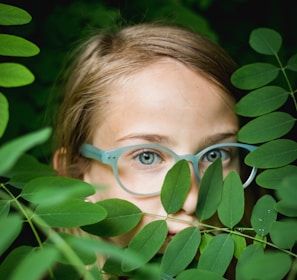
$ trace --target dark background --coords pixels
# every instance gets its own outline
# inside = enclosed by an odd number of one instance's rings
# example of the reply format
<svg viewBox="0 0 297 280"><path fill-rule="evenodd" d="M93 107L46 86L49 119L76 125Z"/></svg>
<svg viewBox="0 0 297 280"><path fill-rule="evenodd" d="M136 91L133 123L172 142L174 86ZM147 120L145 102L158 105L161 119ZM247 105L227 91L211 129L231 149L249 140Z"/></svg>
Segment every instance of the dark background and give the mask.
<svg viewBox="0 0 297 280"><path fill-rule="evenodd" d="M31 14L32 20L30 24L3 28L2 32L21 36L37 44L41 50L39 55L29 58L10 58L14 61L22 63L28 67L36 77L36 81L32 85L13 89L0 89L8 99L10 107L10 118L8 127L0 143L2 143L51 124L52 117L56 114L53 104L57 103L53 86L67 54L74 46L78 40L82 38L93 28L109 28L113 26L157 20L166 20L175 22L202 33L214 40L224 47L239 65L254 62L263 61L263 56L259 56L251 50L248 43L250 33L254 28L265 27L274 29L280 33L283 38L283 47L281 55L285 61L297 51L297 40L296 36L297 26L297 2L282 0L191 0L143 0L127 0L121 1L95 0L57 1L35 0L1 1L22 8ZM49 142L44 145L34 149L33 153L42 160L49 160L51 152L51 146ZM0 57L0 61L6 59Z"/></svg>

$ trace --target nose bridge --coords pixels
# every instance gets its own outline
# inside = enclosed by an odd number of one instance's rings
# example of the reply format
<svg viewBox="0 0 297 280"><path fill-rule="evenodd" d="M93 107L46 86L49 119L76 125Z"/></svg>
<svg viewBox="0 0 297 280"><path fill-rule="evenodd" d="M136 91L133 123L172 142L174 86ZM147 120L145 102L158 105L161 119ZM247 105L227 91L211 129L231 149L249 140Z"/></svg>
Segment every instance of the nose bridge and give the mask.
<svg viewBox="0 0 297 280"><path fill-rule="evenodd" d="M184 155L183 158L188 161L191 169L191 173L195 173L194 174L196 178L197 182L199 182L201 178L200 177L199 175L198 164L199 159L197 155L196 155L186 154L188 155ZM192 179L193 181L193 177L192 175Z"/></svg>
<svg viewBox="0 0 297 280"><path fill-rule="evenodd" d="M197 203L198 199L199 182L198 169L198 164L196 164L196 159L191 154L184 159L188 160L190 169L191 177L191 183L190 190L183 205L183 209L187 214L191 214L195 213Z"/></svg>

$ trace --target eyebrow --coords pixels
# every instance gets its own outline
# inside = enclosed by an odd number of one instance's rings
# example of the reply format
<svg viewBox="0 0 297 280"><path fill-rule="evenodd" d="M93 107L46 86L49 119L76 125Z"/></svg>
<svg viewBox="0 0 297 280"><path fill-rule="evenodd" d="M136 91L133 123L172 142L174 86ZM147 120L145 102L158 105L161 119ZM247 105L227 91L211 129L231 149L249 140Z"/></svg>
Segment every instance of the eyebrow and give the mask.
<svg viewBox="0 0 297 280"><path fill-rule="evenodd" d="M118 139L117 142L119 142L132 139L137 139L144 140L148 142L159 144L166 144L170 143L175 142L172 138L164 135L156 134L144 134L140 133L142 134L130 134L125 136Z"/></svg>
<svg viewBox="0 0 297 280"><path fill-rule="evenodd" d="M166 144L170 144L174 146L176 142L172 137L164 136L166 135L154 134L146 134L143 133L139 134L132 134L126 135L118 139L117 142L119 142L132 139L138 139L146 141L152 143L165 145ZM212 135L204 137L200 143L198 143L201 149L211 145L218 143L231 138L236 138L232 141L236 140L237 131L233 131L231 132L223 133L219 133Z"/></svg>

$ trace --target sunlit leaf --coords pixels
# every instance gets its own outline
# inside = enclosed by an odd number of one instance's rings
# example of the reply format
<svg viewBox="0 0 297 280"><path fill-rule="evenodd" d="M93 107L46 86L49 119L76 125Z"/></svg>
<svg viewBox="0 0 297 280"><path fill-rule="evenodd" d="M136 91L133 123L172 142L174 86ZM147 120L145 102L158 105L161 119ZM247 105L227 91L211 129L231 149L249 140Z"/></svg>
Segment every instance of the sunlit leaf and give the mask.
<svg viewBox="0 0 297 280"><path fill-rule="evenodd" d="M267 236L263 236L258 234L256 234L253 241L253 244L255 244L259 245L265 249L267 244L266 245L267 240Z"/></svg>
<svg viewBox="0 0 297 280"><path fill-rule="evenodd" d="M4 62L6 63L0 63L0 86L9 88L12 87L18 87L27 85L32 84L35 78L33 74L24 66L20 64L8 62Z"/></svg>
<svg viewBox="0 0 297 280"><path fill-rule="evenodd" d="M238 138L240 142L251 144L261 143L276 139L282 137L290 131L294 125L296 121L290 114L283 112L272 112L274 113L267 114L259 117L249 122L241 128L238 134Z"/></svg>
<svg viewBox="0 0 297 280"><path fill-rule="evenodd" d="M28 201L33 203L47 205L53 205L59 203L61 203L69 198L84 198L96 193L92 186L85 182L81 180L76 179L57 176L46 176L36 178L30 181L24 186L21 196Z"/></svg>
<svg viewBox="0 0 297 280"><path fill-rule="evenodd" d="M216 280L225 280L227 279L218 274L214 272L200 269L195 269L191 268L193 269L189 269L182 272L176 277L176 280L190 280L199 279Z"/></svg>
<svg viewBox="0 0 297 280"><path fill-rule="evenodd" d="M273 197L269 195L264 195L258 200L253 209L251 219L251 223L255 231L258 235L263 236L267 235L269 233L271 224L275 221L277 217L277 213L274 209L275 203L276 203Z"/></svg>
<svg viewBox="0 0 297 280"><path fill-rule="evenodd" d="M1 219L3 217L7 217L9 213L10 207L10 201L6 200L0 200L0 215Z"/></svg>
<svg viewBox="0 0 297 280"><path fill-rule="evenodd" d="M264 250L262 246L258 244L253 244L248 246L247 246L240 256L240 257L236 266L236 279L246 280L250 279L249 277L244 270L245 263L257 256L263 256L264 254Z"/></svg>
<svg viewBox="0 0 297 280"><path fill-rule="evenodd" d="M86 202L80 199L69 199L58 205L39 205L36 209L35 213L32 218L38 222L36 215L48 224L49 226L54 227L69 228L82 226L90 224L96 223L104 219L107 215L105 209L101 206L97 204Z"/></svg>
<svg viewBox="0 0 297 280"><path fill-rule="evenodd" d="M160 249L164 243L168 233L167 224L165 220L156 220L144 226L132 239L128 245L128 247L126 250L134 252L141 252L141 256L142 264L143 265L149 261ZM130 271L135 269L141 266L141 264L135 265L126 262L124 256L122 266L123 271Z"/></svg>
<svg viewBox="0 0 297 280"><path fill-rule="evenodd" d="M162 272L166 274L166 275L175 276L187 267L193 259L197 253L198 248L201 240L201 235L199 229L195 227L188 227L175 235L168 245L164 253L161 263L161 268Z"/></svg>
<svg viewBox="0 0 297 280"><path fill-rule="evenodd" d="M240 99L240 101L236 104L235 109L236 113L243 116L252 117L259 116L264 114L269 113L281 107L285 103L289 96L289 92L282 88L277 86L266 86L261 88L260 88L250 92Z"/></svg>
<svg viewBox="0 0 297 280"><path fill-rule="evenodd" d="M202 221L207 219L211 217L216 211L218 207L221 200L222 194L223 179L222 174L222 165L220 160L216 160L215 162L208 167L204 174L200 183L197 207L196 212L197 217Z"/></svg>
<svg viewBox="0 0 297 280"><path fill-rule="evenodd" d="M17 36L6 34L0 34L0 42L1 40L0 49L0 55L5 56L27 57L33 56L39 53L39 48L33 43L23 38Z"/></svg>
<svg viewBox="0 0 297 280"><path fill-rule="evenodd" d="M201 238L201 242L199 248L200 253L202 253L207 246L207 245L214 236L210 234L206 233L204 233Z"/></svg>
<svg viewBox="0 0 297 280"><path fill-rule="evenodd" d="M248 64L241 67L232 74L231 79L233 85L241 89L249 90L258 88L266 85L274 80L278 76L280 69L275 66L271 64L267 63L255 63L251 64Z"/></svg>
<svg viewBox="0 0 297 280"><path fill-rule="evenodd" d="M107 217L102 221L98 223L82 227L84 231L103 237L107 237L116 236L124 234L128 232L136 226L140 221L143 215L140 209L130 202L124 200L116 199L109 199L103 200L98 202L97 204L102 206L107 212Z"/></svg>
<svg viewBox="0 0 297 280"><path fill-rule="evenodd" d="M272 189L277 189L282 188L283 180L289 176L293 174L297 174L297 166L293 165L289 165L282 167L278 168L265 170L258 175L256 179L257 184L262 187Z"/></svg>
<svg viewBox="0 0 297 280"><path fill-rule="evenodd" d="M6 172L15 164L18 159L24 152L37 145L42 143L48 139L51 133L51 128L45 128L43 129L26 135L18 138L6 143L0 147L0 174L5 176L5 172Z"/></svg>
<svg viewBox="0 0 297 280"><path fill-rule="evenodd" d="M12 249L3 261L0 266L0 275L5 275L7 279L10 279L10 276L15 269L16 266L34 249L32 248L34 247L21 245L22 246L19 246L14 249Z"/></svg>
<svg viewBox="0 0 297 280"><path fill-rule="evenodd" d="M297 190L296 186L297 178L297 173L293 173L284 178L279 188L277 189L276 194L280 201L276 202L275 209L282 214L283 214L289 217L297 217L297 202L296 204Z"/></svg>
<svg viewBox="0 0 297 280"><path fill-rule="evenodd" d="M22 221L20 217L16 215L11 215L7 217L1 217L0 220L0 230L1 234L0 243L0 255L8 248L17 237L20 233L22 228Z"/></svg>
<svg viewBox="0 0 297 280"><path fill-rule="evenodd" d="M219 234L210 241L205 249L202 253L199 259L198 264L198 269L207 270L212 271L217 273L221 276L223 276L227 269L232 259L234 252L234 242L231 236L226 234Z"/></svg>
<svg viewBox="0 0 297 280"><path fill-rule="evenodd" d="M24 10L20 8L13 6L1 3L0 4L0 25L18 25L25 24L30 22L32 18L30 14Z"/></svg>
<svg viewBox="0 0 297 280"><path fill-rule="evenodd" d="M28 255L25 256L15 268L12 274L10 279L13 280L23 279L26 280L37 280L42 278L42 277L54 263L58 257L59 253L57 249L53 247L49 247L45 248L31 251Z"/></svg>
<svg viewBox="0 0 297 280"><path fill-rule="evenodd" d="M9 118L9 109L8 111L9 106L8 102L5 96L0 92L0 138L2 137L4 132L5 132L8 122Z"/></svg>
<svg viewBox="0 0 297 280"><path fill-rule="evenodd" d="M239 279L249 280L258 279L262 279L265 274L265 280L270 280L283 279L290 269L292 262L289 255L285 253L279 252L267 252L267 253L255 255L252 258L246 259L245 263L241 263L241 275L246 275Z"/></svg>
<svg viewBox="0 0 297 280"><path fill-rule="evenodd" d="M287 67L287 68L293 71L297 71L297 54L295 54L288 60Z"/></svg>
<svg viewBox="0 0 297 280"><path fill-rule="evenodd" d="M244 193L242 183L238 173L235 171L231 171L227 176L224 181L222 199L218 208L218 215L221 222L227 227L232 228L242 219L244 211Z"/></svg>
<svg viewBox="0 0 297 280"><path fill-rule="evenodd" d="M186 160L181 160L174 165L169 171L166 176L162 187L161 194L161 201L163 206L167 213L167 214L171 214L175 213L180 210L186 198L190 188L191 180L189 164Z"/></svg>
<svg viewBox="0 0 297 280"><path fill-rule="evenodd" d="M285 219L283 220L274 222L271 226L270 236L273 243L277 245L279 247L285 249L292 249L292 248L297 241L297 220L295 219Z"/></svg>
<svg viewBox="0 0 297 280"><path fill-rule="evenodd" d="M281 167L290 163L297 159L297 142L289 139L277 139L264 144L260 146L246 156L245 161L248 165L253 166L260 168L276 168Z"/></svg>
<svg viewBox="0 0 297 280"><path fill-rule="evenodd" d="M234 241L235 248L234 251L234 256L238 259L240 258L241 254L243 251L247 246L245 237L235 234L231 234L231 236Z"/></svg>
<svg viewBox="0 0 297 280"><path fill-rule="evenodd" d="M254 29L251 33L249 41L250 46L257 52L261 54L268 55L274 55L276 56L280 49L282 44L282 38L280 34L274 30L267 28L257 28L259 29Z"/></svg>

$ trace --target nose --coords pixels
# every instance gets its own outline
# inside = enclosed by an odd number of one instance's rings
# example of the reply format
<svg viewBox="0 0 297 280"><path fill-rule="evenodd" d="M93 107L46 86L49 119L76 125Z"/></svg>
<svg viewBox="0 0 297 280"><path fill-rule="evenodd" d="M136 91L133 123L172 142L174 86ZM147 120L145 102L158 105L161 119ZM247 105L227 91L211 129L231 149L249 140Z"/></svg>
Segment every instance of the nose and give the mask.
<svg viewBox="0 0 297 280"><path fill-rule="evenodd" d="M191 183L190 190L184 202L182 209L186 214L191 215L195 213L196 209L197 201L198 201L198 197L199 183L195 174L192 164L190 164L191 179Z"/></svg>

